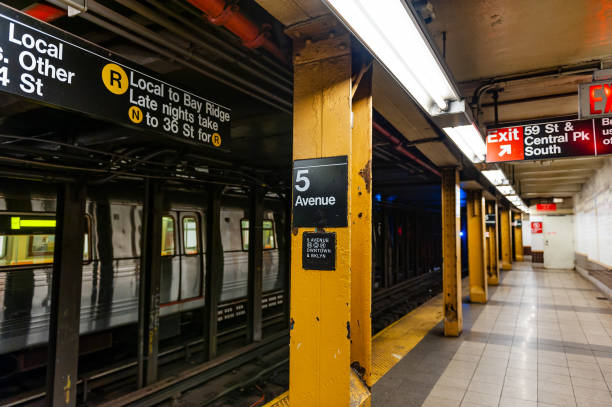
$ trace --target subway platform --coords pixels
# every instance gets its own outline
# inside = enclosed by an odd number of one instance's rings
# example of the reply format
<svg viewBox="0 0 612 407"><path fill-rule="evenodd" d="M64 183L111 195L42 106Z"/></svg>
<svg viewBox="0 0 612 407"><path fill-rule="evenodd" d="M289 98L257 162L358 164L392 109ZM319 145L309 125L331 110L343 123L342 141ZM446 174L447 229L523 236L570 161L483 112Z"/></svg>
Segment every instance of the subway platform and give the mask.
<svg viewBox="0 0 612 407"><path fill-rule="evenodd" d="M597 288L573 270L549 270L533 267L531 263L513 263L513 270L504 272L499 286L489 286L489 302L485 305L473 304L464 296L463 310L464 322L462 335L457 338L443 337L443 323L436 324L405 356L393 354L392 347L380 348L380 340L385 337L398 339L403 320L382 332L374 340L374 364L379 366L381 360L395 357L397 362L379 377L373 387L373 405L386 407L431 406L612 406L612 338L612 308L609 301ZM405 318L413 318L434 304L426 304ZM440 301L439 296L430 302Z"/></svg>

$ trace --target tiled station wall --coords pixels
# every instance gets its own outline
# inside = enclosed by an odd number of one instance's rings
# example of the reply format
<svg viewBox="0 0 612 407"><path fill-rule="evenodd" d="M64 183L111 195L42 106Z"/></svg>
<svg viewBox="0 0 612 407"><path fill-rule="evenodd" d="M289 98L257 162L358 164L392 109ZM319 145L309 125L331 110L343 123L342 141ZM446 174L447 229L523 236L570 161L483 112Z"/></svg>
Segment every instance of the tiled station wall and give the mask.
<svg viewBox="0 0 612 407"><path fill-rule="evenodd" d="M576 264L588 270L596 270L607 269L612 271L612 158L609 158L604 165L583 187L580 193L574 197L574 211L576 216L574 226L575 230Z"/></svg>
<svg viewBox="0 0 612 407"><path fill-rule="evenodd" d="M522 238L524 250L524 255L531 255L531 231L530 218L528 214L523 214L522 219Z"/></svg>

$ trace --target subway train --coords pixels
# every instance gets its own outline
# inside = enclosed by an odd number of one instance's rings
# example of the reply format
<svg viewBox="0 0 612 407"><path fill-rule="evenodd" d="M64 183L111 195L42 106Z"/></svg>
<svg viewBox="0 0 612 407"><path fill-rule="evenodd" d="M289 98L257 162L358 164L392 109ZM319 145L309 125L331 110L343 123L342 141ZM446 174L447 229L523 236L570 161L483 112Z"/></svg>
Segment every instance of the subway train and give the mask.
<svg viewBox="0 0 612 407"><path fill-rule="evenodd" d="M56 201L55 189L51 186L3 181L0 191L0 355L42 345L48 341ZM86 205L86 229L83 236L84 242L80 321L80 334L85 335L137 323L138 311L139 272L144 191L142 187L118 184L89 187ZM206 192L168 188L164 190L164 210L162 220L162 263L160 292L162 328L175 325L174 336L180 333L180 318L172 318L184 312L204 307L205 262L207 207ZM221 204L220 229L223 251L223 269L219 308L219 321L246 314L248 259L248 198L243 190L226 187ZM265 305L276 306L283 304L287 263L284 259L285 239L286 205L279 197L265 197L264 206L263 294ZM162 339L173 332L160 334Z"/></svg>

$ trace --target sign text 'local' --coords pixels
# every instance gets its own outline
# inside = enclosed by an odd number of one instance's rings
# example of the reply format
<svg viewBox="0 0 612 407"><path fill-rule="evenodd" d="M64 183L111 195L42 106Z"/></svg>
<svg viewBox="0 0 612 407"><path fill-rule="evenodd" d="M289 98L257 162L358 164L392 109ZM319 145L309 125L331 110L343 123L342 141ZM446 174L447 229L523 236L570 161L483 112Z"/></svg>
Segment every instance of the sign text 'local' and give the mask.
<svg viewBox="0 0 612 407"><path fill-rule="evenodd" d="M115 55L109 51L0 3L0 91L27 98L31 100L75 111L115 123L158 134L194 144L226 149L229 145L231 113L229 109L161 80Z"/></svg>

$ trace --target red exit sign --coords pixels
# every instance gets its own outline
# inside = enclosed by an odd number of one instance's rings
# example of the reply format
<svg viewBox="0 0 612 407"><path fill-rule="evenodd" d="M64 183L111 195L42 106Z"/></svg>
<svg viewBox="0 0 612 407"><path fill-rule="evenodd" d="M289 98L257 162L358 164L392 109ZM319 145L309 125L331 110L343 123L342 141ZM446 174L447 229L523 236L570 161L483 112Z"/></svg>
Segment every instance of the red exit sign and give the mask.
<svg viewBox="0 0 612 407"><path fill-rule="evenodd" d="M488 130L486 142L487 147L486 162L520 161L524 159L524 140L523 142L524 133L523 126L511 127Z"/></svg>
<svg viewBox="0 0 612 407"><path fill-rule="evenodd" d="M584 84L579 84L579 118L588 118L612 116L612 80L606 80L608 81L603 81Z"/></svg>
<svg viewBox="0 0 612 407"><path fill-rule="evenodd" d="M557 210L557 206L556 203L544 203L542 204L538 204L536 205L536 209L539 211L555 211Z"/></svg>

